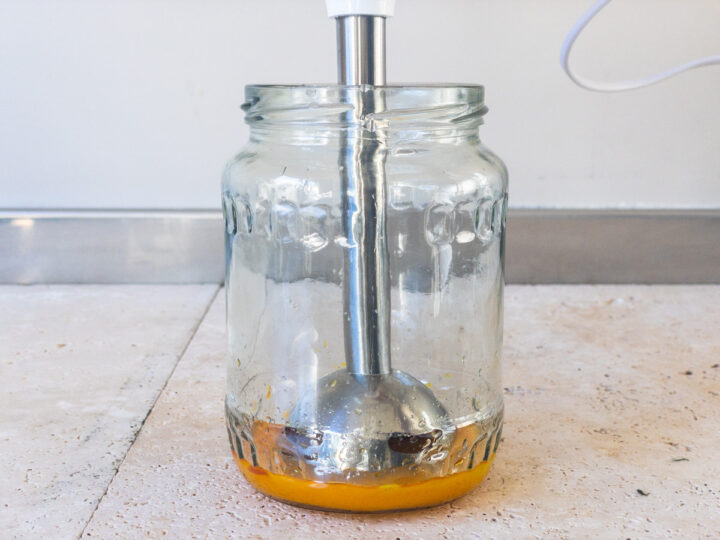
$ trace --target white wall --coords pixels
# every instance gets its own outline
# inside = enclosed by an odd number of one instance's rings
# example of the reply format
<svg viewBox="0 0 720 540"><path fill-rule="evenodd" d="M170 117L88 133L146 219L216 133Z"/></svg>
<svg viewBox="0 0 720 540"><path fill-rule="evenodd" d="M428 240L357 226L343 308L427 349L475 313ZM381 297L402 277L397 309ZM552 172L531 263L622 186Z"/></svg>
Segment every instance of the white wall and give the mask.
<svg viewBox="0 0 720 540"><path fill-rule="evenodd" d="M241 146L247 134L239 107L244 83L322 82L335 80L334 24L325 17L323 0L0 0L0 208L218 208L219 178L223 163ZM574 87L559 70L558 49L566 31L592 0L442 0L443 13L435 12L441 0L398 0L397 16L389 24L389 80L483 82L490 111L482 130L484 141L505 159L511 172L511 203L515 206L614 207L720 207L720 68L705 68L648 89L621 95L597 95ZM695 57L720 53L720 2L715 0L615 0L579 41L574 61L583 73L607 79L649 73Z"/></svg>

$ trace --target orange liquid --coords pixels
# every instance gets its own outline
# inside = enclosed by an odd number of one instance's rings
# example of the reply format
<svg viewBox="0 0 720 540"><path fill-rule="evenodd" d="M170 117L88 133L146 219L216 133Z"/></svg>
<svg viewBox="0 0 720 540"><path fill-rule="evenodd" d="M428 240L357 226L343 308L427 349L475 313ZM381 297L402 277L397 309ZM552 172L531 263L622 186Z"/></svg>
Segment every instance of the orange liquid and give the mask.
<svg viewBox="0 0 720 540"><path fill-rule="evenodd" d="M376 512L420 508L441 504L462 496L478 485L486 477L495 455L470 470L443 477L434 478L413 484L390 484L375 486L364 486L340 483L326 483L310 481L273 473L259 467L253 466L233 452L233 456L238 466L249 483L261 493L282 501L298 505L325 509L358 512Z"/></svg>
<svg viewBox="0 0 720 540"><path fill-rule="evenodd" d="M348 482L321 482L304 479L274 470L270 452L257 452L255 466L238 455L233 448L234 459L245 477L253 487L262 493L279 500L297 505L332 510L358 512L377 512L427 507L444 503L462 496L481 483L488 473L494 457L494 452L488 452L488 459L468 468L468 441L481 440L483 449L487 440L482 435L482 431L476 423L459 428L448 456L459 457L449 475L433 477L408 475L395 477L395 483L381 483L377 485L355 484ZM255 420L252 429L253 439L258 449L278 448L282 446L284 426Z"/></svg>
<svg viewBox="0 0 720 540"><path fill-rule="evenodd" d="M471 423L458 428L446 458L445 476L434 476L430 470L394 470L384 483L380 477L375 477L380 482L328 480L324 482L303 478L302 467L282 453L294 450L293 443L288 444L286 426L251 419L250 434L243 443L237 434L238 420L228 410L229 430L237 435L230 436L234 460L249 483L261 493L290 504L329 510L356 512L384 512L392 510L406 510L438 505L463 496L482 482L490 470L500 436L501 416L491 425L484 423ZM252 455L252 463L243 458ZM242 445L242 455L236 451ZM249 439L253 441L252 448Z"/></svg>

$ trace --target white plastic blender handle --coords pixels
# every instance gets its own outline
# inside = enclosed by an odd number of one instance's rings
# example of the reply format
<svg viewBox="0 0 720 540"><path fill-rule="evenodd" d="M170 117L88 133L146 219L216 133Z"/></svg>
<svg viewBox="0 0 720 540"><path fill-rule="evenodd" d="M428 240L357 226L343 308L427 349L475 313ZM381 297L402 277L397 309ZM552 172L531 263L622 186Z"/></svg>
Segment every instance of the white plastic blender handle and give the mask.
<svg viewBox="0 0 720 540"><path fill-rule="evenodd" d="M561 49L560 61L563 69L570 79L581 87L592 91L603 92L618 92L641 88L660 82L688 70L710 65L720 65L720 55L701 58L675 67L661 73L643 78L627 81L611 83L596 82L577 75L572 71L569 65L569 55L574 43L582 31L599 11L609 4L611 0L598 0L577 22L566 37Z"/></svg>
<svg viewBox="0 0 720 540"><path fill-rule="evenodd" d="M326 4L329 17L333 18L351 15L360 15L389 17L394 15L395 0L326 0Z"/></svg>

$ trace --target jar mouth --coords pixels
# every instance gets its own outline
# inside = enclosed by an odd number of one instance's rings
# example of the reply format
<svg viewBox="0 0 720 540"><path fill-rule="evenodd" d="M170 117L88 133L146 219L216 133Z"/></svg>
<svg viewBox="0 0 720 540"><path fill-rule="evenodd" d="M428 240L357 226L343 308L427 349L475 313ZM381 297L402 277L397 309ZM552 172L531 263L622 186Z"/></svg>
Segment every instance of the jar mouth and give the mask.
<svg viewBox="0 0 720 540"><path fill-rule="evenodd" d="M405 89L412 90L421 90L433 91L447 89L478 89L482 92L484 85L469 83L409 83L399 84L373 85L345 85L334 83L304 83L302 84L252 84L246 85L245 89L278 89L278 90L315 88L320 89L343 88L371 88L393 90Z"/></svg>
<svg viewBox="0 0 720 540"><path fill-rule="evenodd" d="M327 129L363 129L373 131L381 128L391 131L408 129L429 130L448 127L474 129L482 123L482 117L487 111L484 101L484 87L480 85L464 84L411 84L374 86L370 85L303 84L299 85L249 85L245 87L245 102L242 107L246 114L246 122L252 126L272 128L278 126L320 126Z"/></svg>

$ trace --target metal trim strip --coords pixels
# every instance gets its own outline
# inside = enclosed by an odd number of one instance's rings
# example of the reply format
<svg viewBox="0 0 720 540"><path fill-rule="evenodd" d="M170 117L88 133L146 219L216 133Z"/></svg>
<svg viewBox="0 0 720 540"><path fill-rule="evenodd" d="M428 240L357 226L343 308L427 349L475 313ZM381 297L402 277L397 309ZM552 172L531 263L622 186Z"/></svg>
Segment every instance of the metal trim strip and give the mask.
<svg viewBox="0 0 720 540"><path fill-rule="evenodd" d="M215 210L121 210L8 210L0 212L0 283L220 283L224 276L224 255L221 211ZM695 284L720 283L720 210L620 210L510 209L507 224L507 282L528 284L579 283L690 283Z"/></svg>

